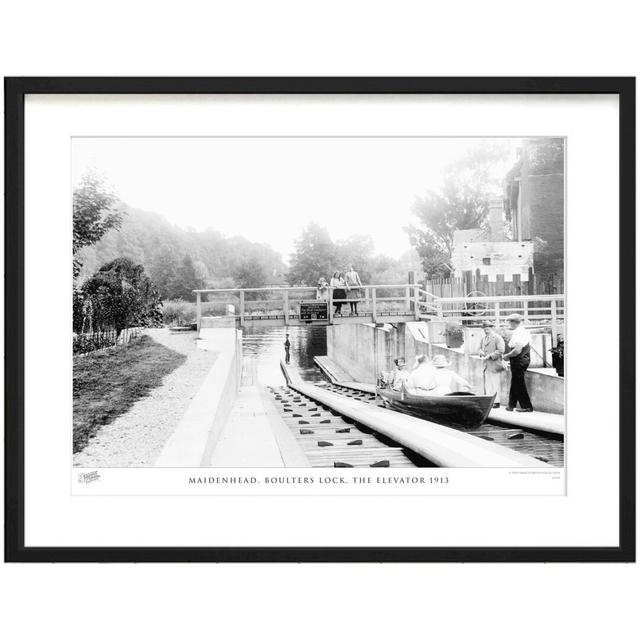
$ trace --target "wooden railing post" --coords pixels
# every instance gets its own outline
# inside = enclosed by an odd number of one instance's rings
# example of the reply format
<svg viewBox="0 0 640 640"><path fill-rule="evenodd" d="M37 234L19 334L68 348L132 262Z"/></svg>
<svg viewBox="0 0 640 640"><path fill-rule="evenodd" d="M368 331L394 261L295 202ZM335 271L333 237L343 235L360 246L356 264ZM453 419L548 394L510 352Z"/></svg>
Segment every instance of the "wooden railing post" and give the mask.
<svg viewBox="0 0 640 640"><path fill-rule="evenodd" d="M527 300L523 300L523 323L526 325L528 322L528 302Z"/></svg>
<svg viewBox="0 0 640 640"><path fill-rule="evenodd" d="M414 285L414 317L417 322L420 318L419 299L419 287L418 285Z"/></svg>
<svg viewBox="0 0 640 640"><path fill-rule="evenodd" d="M196 297L197 325L197 329L199 333L201 326L201 294L198 290L198 292L196 292Z"/></svg>
<svg viewBox="0 0 640 640"><path fill-rule="evenodd" d="M551 303L551 323L552 345L553 347L557 346L557 315L556 300L552 298Z"/></svg>
<svg viewBox="0 0 640 640"><path fill-rule="evenodd" d="M240 301L240 326L244 326L245 304L245 293L242 289L239 293Z"/></svg>
<svg viewBox="0 0 640 640"><path fill-rule="evenodd" d="M377 406L378 396L378 380L380 373L379 374L378 351L378 329L376 325L374 319L373 336L374 364L374 383L375 387L374 402ZM374 318L375 316L375 289L372 290L373 295L374 311Z"/></svg>
<svg viewBox="0 0 640 640"><path fill-rule="evenodd" d="M284 325L287 326L289 322L289 295L287 290L283 290L283 301L284 321Z"/></svg>
<svg viewBox="0 0 640 640"><path fill-rule="evenodd" d="M371 290L372 298L372 315L373 323L377 323L377 312L376 295L376 291L375 287Z"/></svg>
<svg viewBox="0 0 640 640"><path fill-rule="evenodd" d="M333 287L329 287L328 291L329 291L328 301L329 311L329 324L333 324L334 311L333 300Z"/></svg>
<svg viewBox="0 0 640 640"><path fill-rule="evenodd" d="M411 311L411 287L407 285L406 290L406 311L409 312Z"/></svg>
<svg viewBox="0 0 640 640"><path fill-rule="evenodd" d="M494 310L496 328L500 326L500 303L495 301L494 306Z"/></svg>

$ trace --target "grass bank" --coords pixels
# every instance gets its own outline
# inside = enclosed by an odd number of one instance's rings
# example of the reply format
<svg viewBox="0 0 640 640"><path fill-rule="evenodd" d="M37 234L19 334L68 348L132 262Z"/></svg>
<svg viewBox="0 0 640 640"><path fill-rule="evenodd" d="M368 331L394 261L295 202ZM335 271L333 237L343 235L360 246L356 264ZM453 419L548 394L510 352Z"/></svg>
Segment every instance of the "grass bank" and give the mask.
<svg viewBox="0 0 640 640"><path fill-rule="evenodd" d="M127 412L136 401L148 395L151 390L161 384L163 378L185 362L187 356L176 352L156 342L148 336L142 337L126 345L122 345L102 352L74 358L73 369L73 452L77 453L83 449L102 426L108 424L121 415Z"/></svg>

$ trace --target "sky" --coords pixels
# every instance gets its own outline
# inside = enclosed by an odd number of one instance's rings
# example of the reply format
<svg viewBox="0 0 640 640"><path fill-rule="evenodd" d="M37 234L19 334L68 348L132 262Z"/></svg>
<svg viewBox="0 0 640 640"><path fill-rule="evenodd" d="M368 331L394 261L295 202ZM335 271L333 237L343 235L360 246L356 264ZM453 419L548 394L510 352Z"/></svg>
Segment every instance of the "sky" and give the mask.
<svg viewBox="0 0 640 640"><path fill-rule="evenodd" d="M415 200L429 189L439 189L445 167L478 145L501 142L509 153L504 165L496 167L496 174L501 175L513 164L519 139L437 138L148 138L74 138L72 144L72 172L74 187L89 168L101 173L122 200L131 207L156 212L180 227L201 230L211 227L228 236L241 235L252 241L267 242L287 260L302 229L312 220L325 227L335 241L357 234L367 234L373 237L376 251L397 258L409 248L408 237L403 227L416 221L411 210Z"/></svg>

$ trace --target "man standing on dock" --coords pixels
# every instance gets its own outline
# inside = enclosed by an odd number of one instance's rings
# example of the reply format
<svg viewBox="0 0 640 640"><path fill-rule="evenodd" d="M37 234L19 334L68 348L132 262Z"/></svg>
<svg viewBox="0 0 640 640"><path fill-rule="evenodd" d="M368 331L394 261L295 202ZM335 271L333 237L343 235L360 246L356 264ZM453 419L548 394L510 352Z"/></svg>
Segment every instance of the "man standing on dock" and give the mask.
<svg viewBox="0 0 640 640"><path fill-rule="evenodd" d="M525 379L525 373L530 363L530 333L522 326L523 317L515 313L507 317L512 333L508 346L509 350L504 355L504 360L509 359L511 371L511 384L507 411L513 411L519 401L521 407L515 411L522 412L532 412L533 410L526 386Z"/></svg>
<svg viewBox="0 0 640 640"><path fill-rule="evenodd" d="M500 399L501 377L505 370L505 366L502 359L502 356L505 350L505 344L503 338L494 331L494 324L489 321L484 321L482 325L485 334L482 340L480 350L480 355L483 360L484 393L487 395L496 395L493 407L496 408L500 406Z"/></svg>
<svg viewBox="0 0 640 640"><path fill-rule="evenodd" d="M291 344L289 339L289 335L287 332L286 337L284 344L285 352L285 363L288 364L290 363L290 350Z"/></svg>

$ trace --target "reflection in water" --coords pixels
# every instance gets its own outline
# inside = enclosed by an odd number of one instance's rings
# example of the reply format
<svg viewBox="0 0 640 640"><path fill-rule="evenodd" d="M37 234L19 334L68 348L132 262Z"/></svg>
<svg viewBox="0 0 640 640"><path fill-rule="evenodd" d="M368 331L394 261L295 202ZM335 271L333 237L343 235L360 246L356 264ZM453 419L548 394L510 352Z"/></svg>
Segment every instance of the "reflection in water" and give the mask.
<svg viewBox="0 0 640 640"><path fill-rule="evenodd" d="M284 377L280 369L280 361L284 359L284 348L285 334L288 333L291 344L291 364L300 368L300 373L305 380L313 382L323 380L322 374L313 361L314 356L322 356L327 354L326 339L326 327L319 326L297 327L290 327L246 328L243 332L243 360L255 359L259 384L264 386L283 385Z"/></svg>

